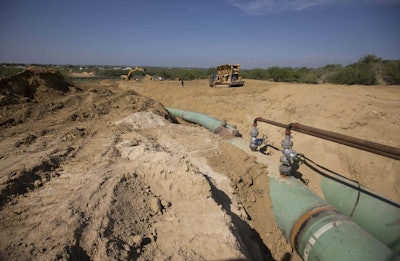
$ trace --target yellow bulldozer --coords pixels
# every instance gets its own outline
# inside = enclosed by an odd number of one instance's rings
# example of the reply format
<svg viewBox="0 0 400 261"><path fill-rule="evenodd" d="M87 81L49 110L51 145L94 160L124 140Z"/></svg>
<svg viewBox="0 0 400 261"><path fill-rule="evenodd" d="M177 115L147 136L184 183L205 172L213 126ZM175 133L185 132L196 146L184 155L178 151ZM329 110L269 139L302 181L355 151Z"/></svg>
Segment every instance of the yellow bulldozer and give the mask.
<svg viewBox="0 0 400 261"><path fill-rule="evenodd" d="M234 64L232 65L226 64L222 65L217 66L217 73L213 75L211 75L209 79L209 83L210 87L226 86L229 87L240 87L244 85L244 81L242 79L240 75L240 64Z"/></svg>
<svg viewBox="0 0 400 261"><path fill-rule="evenodd" d="M145 73L145 69L137 66L136 67L130 70L129 71L127 75L121 75L121 79L129 81L132 77L134 75L132 75L133 73L139 71L137 72L141 72ZM146 75L147 77L147 74Z"/></svg>

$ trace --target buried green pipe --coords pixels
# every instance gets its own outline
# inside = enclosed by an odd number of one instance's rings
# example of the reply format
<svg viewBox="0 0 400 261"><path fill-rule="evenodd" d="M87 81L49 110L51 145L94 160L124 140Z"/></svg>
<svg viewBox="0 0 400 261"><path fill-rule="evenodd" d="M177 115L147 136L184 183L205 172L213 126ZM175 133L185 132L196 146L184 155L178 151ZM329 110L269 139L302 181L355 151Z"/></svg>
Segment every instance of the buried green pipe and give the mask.
<svg viewBox="0 0 400 261"><path fill-rule="evenodd" d="M350 219L350 218L339 212L333 207L310 191L305 185L298 181L293 177L282 177L276 176L270 178L270 192L274 215L279 226L286 238L304 260L400 260L400 257L395 254L392 250L371 235Z"/></svg>
<svg viewBox="0 0 400 261"><path fill-rule="evenodd" d="M239 130L237 131L236 127L228 124L224 121L219 120L204 114L196 112L180 110L178 109L165 107L166 110L173 115L174 115L187 121L199 124L214 133L218 133L222 136L227 135L240 136Z"/></svg>
<svg viewBox="0 0 400 261"><path fill-rule="evenodd" d="M236 132L237 131L235 127L231 125L229 125L224 122L209 116L208 115L195 112L181 110L179 109L165 107L172 114L178 117L190 122L199 124L206 128L212 132L216 132L217 129L222 126L227 128L234 132Z"/></svg>
<svg viewBox="0 0 400 261"><path fill-rule="evenodd" d="M367 232L347 216L339 212L330 204L316 195L306 186L293 177L280 176L279 169L277 164L269 158L260 153L254 155L258 158L260 154L262 162L268 164L268 169L270 180L270 193L275 219L279 227L288 241L304 260L399 260L400 258L393 251L380 241ZM237 137L228 140L229 143L237 147L250 154L255 154L249 147L249 142Z"/></svg>
<svg viewBox="0 0 400 261"><path fill-rule="evenodd" d="M372 192L365 187L357 183L334 174L335 178L343 181L340 183L324 177L321 180L321 187L325 199L342 213L349 216L357 223L368 232L386 245L399 255L400 251L400 209L397 204L389 204L392 202L388 199L384 200L385 198ZM368 194L362 191L369 192ZM354 187L358 188L360 189L354 189Z"/></svg>
<svg viewBox="0 0 400 261"><path fill-rule="evenodd" d="M358 225L353 222L350 218L340 213L325 201L320 198L313 193L304 185L292 177L280 177L277 164L269 164L270 188L270 193L273 206L273 211L276 221L286 238L296 250L304 260L400 260L400 257L396 255L393 251L381 242L369 234ZM221 126L221 121L203 114L187 112L175 109L167 108L169 112L186 120L200 124L210 130L214 132L217 127ZM248 153L249 153L249 143L240 138L232 138L227 141Z"/></svg>
<svg viewBox="0 0 400 261"><path fill-rule="evenodd" d="M222 122L216 119L204 114L193 112L185 111L177 109L171 108L166 108L170 113L187 121L199 124L206 128L212 132L214 132L216 128L220 127L222 123Z"/></svg>

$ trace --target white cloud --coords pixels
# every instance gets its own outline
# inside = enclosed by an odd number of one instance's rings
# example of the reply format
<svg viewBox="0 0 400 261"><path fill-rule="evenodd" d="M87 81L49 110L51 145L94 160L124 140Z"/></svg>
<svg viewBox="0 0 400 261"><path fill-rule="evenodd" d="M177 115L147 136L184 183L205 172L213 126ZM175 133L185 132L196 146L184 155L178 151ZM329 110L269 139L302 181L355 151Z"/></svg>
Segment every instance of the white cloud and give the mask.
<svg viewBox="0 0 400 261"><path fill-rule="evenodd" d="M228 3L242 10L245 14L252 15L260 15L270 13L275 13L290 10L299 11L307 9L318 6L334 5L335 4L344 3L342 4L350 3L379 4L399 4L400 0L227 0Z"/></svg>
<svg viewBox="0 0 400 261"><path fill-rule="evenodd" d="M287 10L302 10L317 6L331 4L340 1L344 0L228 0L228 3L242 10L245 14L254 15L258 15L275 12L279 12Z"/></svg>

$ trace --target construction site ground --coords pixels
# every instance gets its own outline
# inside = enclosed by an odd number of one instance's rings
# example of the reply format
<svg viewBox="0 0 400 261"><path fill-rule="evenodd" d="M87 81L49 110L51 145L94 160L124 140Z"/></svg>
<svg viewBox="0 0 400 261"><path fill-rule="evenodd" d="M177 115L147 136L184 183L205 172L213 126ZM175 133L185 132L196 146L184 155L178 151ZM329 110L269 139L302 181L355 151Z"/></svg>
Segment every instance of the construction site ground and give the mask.
<svg viewBox="0 0 400 261"><path fill-rule="evenodd" d="M400 86L348 86L321 84L315 85L280 83L245 79L245 86L240 88L209 88L207 80L186 81L183 88L180 81L159 81L87 80L66 82L52 71L33 71L1 82L0 117L0 260L300 260L283 236L274 219L269 193L268 166L257 160L259 152L247 153L227 143L225 139L200 126L185 122L170 115L163 106L203 113L237 126L244 139L250 140L250 131L254 118L261 117L286 124L294 122L400 148ZM391 200L400 201L400 162L395 160L298 133L293 132L294 149L323 166L357 181ZM279 148L285 129L260 123L259 133L266 135L269 148L262 157L269 157L278 164L280 155L272 146ZM300 171L310 188L322 197L319 187L319 176L302 165Z"/></svg>

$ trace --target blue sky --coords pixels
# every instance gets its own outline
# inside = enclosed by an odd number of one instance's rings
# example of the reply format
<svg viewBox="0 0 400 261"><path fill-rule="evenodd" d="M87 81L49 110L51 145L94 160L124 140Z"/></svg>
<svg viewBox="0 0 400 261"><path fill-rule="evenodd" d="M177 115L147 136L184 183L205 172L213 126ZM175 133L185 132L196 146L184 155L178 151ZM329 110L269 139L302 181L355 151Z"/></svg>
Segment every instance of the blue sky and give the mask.
<svg viewBox="0 0 400 261"><path fill-rule="evenodd" d="M384 59L400 59L400 0L202 0L198 1L158 0L122 0L116 1L94 0L2 0L0 4L0 62L60 64L153 66L176 67L214 67L219 64L230 63L240 63L243 68L267 68L272 66L309 67L321 67L328 64L339 64L346 65L354 62L366 55L373 54Z"/></svg>

